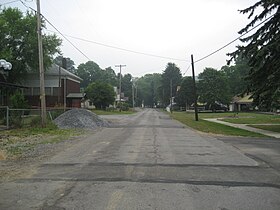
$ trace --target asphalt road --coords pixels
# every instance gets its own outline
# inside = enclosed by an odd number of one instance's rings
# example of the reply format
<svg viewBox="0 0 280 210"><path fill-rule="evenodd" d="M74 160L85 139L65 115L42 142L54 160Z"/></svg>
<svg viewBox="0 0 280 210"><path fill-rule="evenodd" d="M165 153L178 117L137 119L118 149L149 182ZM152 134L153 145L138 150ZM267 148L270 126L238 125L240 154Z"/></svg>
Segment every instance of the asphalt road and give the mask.
<svg viewBox="0 0 280 210"><path fill-rule="evenodd" d="M143 209L157 209L161 210L182 209L218 209L222 210L245 209L280 209L280 169L279 171L280 140L216 137L199 133L182 125L165 114L152 109L148 109L131 116L123 116L121 120L109 128L105 128L81 141L74 146L56 155L40 166L33 176L11 182L0 184L0 209L48 209L52 210L69 209L104 209L108 210ZM112 118L119 118L119 116L108 116ZM117 119L112 119L115 123Z"/></svg>

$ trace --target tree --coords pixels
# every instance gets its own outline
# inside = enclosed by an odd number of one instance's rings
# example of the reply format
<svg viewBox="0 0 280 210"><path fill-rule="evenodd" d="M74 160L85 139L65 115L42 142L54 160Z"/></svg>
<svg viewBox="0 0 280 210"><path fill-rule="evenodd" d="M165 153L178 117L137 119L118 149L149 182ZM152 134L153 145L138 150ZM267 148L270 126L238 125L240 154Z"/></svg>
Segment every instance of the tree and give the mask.
<svg viewBox="0 0 280 210"><path fill-rule="evenodd" d="M155 104L156 106L159 100L159 92L158 90L161 85L161 74L155 73L153 74L147 74L137 80L137 102L136 104L138 105L142 103L143 100L145 105L146 106L153 107Z"/></svg>
<svg viewBox="0 0 280 210"><path fill-rule="evenodd" d="M127 102L130 104L132 104L132 75L130 74L125 74L122 78L122 92L123 92L125 97L128 97L129 101Z"/></svg>
<svg viewBox="0 0 280 210"><path fill-rule="evenodd" d="M178 87L181 83L182 76L179 68L173 63L168 63L162 75L162 92L164 93L162 96L162 100L165 105L170 103L171 93L171 83L172 85L172 97L176 95L175 94L177 90L177 85Z"/></svg>
<svg viewBox="0 0 280 210"><path fill-rule="evenodd" d="M232 56L231 60L235 59L238 55L242 54L242 56L248 59L248 63L251 68L250 69L248 78L249 82L247 89L251 92L255 103L260 107L270 110L274 108L279 108L280 106L279 100L280 100L280 44L280 0L259 0L257 3L239 12L243 14L249 14L248 19L252 20L244 28L239 31L239 34L245 34L254 27L261 21L264 21L266 17L267 19L263 25L254 33L240 40L246 45L242 46L238 46L236 51L228 55ZM272 14L272 16L268 16Z"/></svg>
<svg viewBox="0 0 280 210"><path fill-rule="evenodd" d="M76 71L77 76L81 77L83 80L81 83L81 87L87 87L90 83L98 81L102 81L100 80L101 76L101 70L99 66L99 65L92 61L88 61L88 62L80 64L77 69L77 73Z"/></svg>
<svg viewBox="0 0 280 210"><path fill-rule="evenodd" d="M87 98L94 104L97 109L104 109L109 106L109 105L114 103L115 99L115 94L114 90L112 86L106 83L98 82L93 82L95 83L90 83L88 86L85 90Z"/></svg>
<svg viewBox="0 0 280 210"><path fill-rule="evenodd" d="M211 110L211 107L214 107L216 103L228 104L230 100L230 97L228 91L228 86L227 81L223 72L217 70L212 68L206 68L203 72L199 74L198 78L199 80L198 84L199 100L200 102L207 103L207 105Z"/></svg>
<svg viewBox="0 0 280 210"><path fill-rule="evenodd" d="M193 81L192 77L184 77L181 84L180 89L175 99L175 102L178 103L179 106L185 106L187 105L188 107L192 105L194 103L195 99L194 90Z"/></svg>
<svg viewBox="0 0 280 210"><path fill-rule="evenodd" d="M12 63L13 67L9 74L8 78L7 78L9 82L19 82L24 79L28 72L39 72L38 50L37 27L37 23L36 16L33 12L28 12L25 16L18 8L9 8L1 10L0 11L0 58L4 59ZM60 52L59 46L61 45L61 40L55 35L43 35L42 39L43 43L44 65L45 69L51 65L53 58L55 54ZM45 22L43 20L42 24L42 28L46 28Z"/></svg>
<svg viewBox="0 0 280 210"><path fill-rule="evenodd" d="M106 68L104 69L106 70L102 70L101 75L101 81L102 81L109 84L113 86L118 86L118 80L114 70L110 67Z"/></svg>
<svg viewBox="0 0 280 210"><path fill-rule="evenodd" d="M64 59L66 59L66 70L67 70L72 73L75 74L76 74L75 64L73 60L72 60L68 57ZM54 63L57 64L57 65L62 67L62 64L63 56L60 55L58 56L54 59Z"/></svg>
<svg viewBox="0 0 280 210"><path fill-rule="evenodd" d="M229 92L232 97L236 95L245 93L247 89L248 79L247 81L248 73L250 68L248 65L248 61L240 56L236 59L235 65L229 66L223 66L221 69L221 70L225 75L226 79L227 77L227 82L229 86Z"/></svg>

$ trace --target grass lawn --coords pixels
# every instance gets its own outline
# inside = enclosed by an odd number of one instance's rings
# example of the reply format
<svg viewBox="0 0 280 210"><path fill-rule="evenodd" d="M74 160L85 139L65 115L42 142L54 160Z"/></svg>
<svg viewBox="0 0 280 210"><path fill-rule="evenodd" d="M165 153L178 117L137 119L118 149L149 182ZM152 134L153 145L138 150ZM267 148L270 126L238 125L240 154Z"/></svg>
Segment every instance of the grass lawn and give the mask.
<svg viewBox="0 0 280 210"><path fill-rule="evenodd" d="M271 131L280 133L280 125L250 125L250 127L258 128L261 129Z"/></svg>
<svg viewBox="0 0 280 210"><path fill-rule="evenodd" d="M132 114L136 112L131 110L125 111L121 111L121 112L117 110L112 111L100 110L92 110L95 114L100 115L123 115Z"/></svg>
<svg viewBox="0 0 280 210"><path fill-rule="evenodd" d="M222 120L224 121L237 124L280 124L280 116L278 115L259 114L257 113L239 113L236 118L232 118L224 119Z"/></svg>
<svg viewBox="0 0 280 210"><path fill-rule="evenodd" d="M205 118L215 118L229 116L234 114L230 113L199 113L199 121L195 121L194 118L194 113L178 112L173 112L171 115L173 118L192 128L196 129L196 130L208 133L227 135L234 136L256 137L267 137L264 135L260 134L240 129L216 123L203 120L201 119Z"/></svg>

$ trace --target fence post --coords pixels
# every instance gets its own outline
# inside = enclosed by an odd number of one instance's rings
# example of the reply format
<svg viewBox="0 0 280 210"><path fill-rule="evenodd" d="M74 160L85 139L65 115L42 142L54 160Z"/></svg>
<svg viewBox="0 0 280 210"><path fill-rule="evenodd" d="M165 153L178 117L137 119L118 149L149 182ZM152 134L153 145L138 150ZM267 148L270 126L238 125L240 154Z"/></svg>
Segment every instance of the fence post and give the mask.
<svg viewBox="0 0 280 210"><path fill-rule="evenodd" d="M6 109L7 107L6 116L6 126L8 130L9 128L9 108L7 105Z"/></svg>

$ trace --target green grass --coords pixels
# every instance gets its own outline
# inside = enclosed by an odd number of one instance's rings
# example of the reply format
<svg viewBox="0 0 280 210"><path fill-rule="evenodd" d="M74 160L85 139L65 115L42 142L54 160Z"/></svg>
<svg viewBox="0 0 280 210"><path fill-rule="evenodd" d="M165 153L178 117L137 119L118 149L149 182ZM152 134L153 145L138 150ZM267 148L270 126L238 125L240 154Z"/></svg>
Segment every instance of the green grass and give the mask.
<svg viewBox="0 0 280 210"><path fill-rule="evenodd" d="M271 131L280 133L280 125L250 125L250 127L258 128L261 129Z"/></svg>
<svg viewBox="0 0 280 210"><path fill-rule="evenodd" d="M225 135L234 136L255 137L267 137L264 135L248 131L241 129L228 126L217 123L202 120L202 118L215 118L218 116L225 116L230 114L228 113L205 113L199 114L199 121L195 121L194 118L194 113L178 112L174 112L171 115L173 118L192 128L202 132L209 133Z"/></svg>
<svg viewBox="0 0 280 210"><path fill-rule="evenodd" d="M237 118L233 118L223 119L223 121L224 121L237 124L280 124L280 116L278 115L272 115L253 113L240 113L235 117Z"/></svg>
<svg viewBox="0 0 280 210"><path fill-rule="evenodd" d="M127 111L121 111L121 112L117 110L112 111L98 110L92 110L95 114L100 115L124 115L131 114L135 113L135 112L131 110Z"/></svg>

